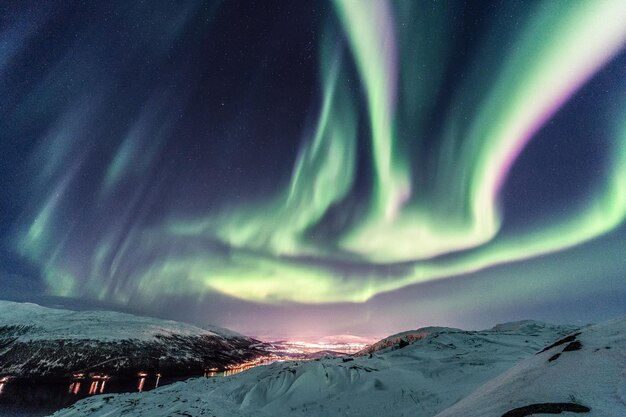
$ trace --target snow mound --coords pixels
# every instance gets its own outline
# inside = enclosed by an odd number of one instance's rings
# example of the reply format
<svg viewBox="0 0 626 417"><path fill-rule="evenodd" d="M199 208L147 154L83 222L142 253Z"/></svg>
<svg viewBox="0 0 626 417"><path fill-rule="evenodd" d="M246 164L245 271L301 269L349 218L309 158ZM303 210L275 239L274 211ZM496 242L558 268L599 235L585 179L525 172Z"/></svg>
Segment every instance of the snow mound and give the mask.
<svg viewBox="0 0 626 417"><path fill-rule="evenodd" d="M461 330L441 327L427 327L415 330L411 330L397 333L382 339L379 341L368 346L356 353L356 356L361 356L371 354L395 347L405 346L410 343L424 338L433 333L438 333L444 331L457 331L461 332Z"/></svg>

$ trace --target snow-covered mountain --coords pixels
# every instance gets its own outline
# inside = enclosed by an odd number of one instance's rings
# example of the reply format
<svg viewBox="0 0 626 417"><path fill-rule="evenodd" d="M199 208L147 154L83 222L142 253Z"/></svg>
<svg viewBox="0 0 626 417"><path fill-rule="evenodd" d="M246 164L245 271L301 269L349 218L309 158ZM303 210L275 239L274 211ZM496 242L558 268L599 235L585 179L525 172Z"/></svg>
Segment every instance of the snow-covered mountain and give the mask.
<svg viewBox="0 0 626 417"><path fill-rule="evenodd" d="M465 331L447 328L428 328L406 333L423 335L415 340L397 344L381 343L382 349L360 356L286 362L257 367L232 377L192 379L160 388L149 393L95 396L81 401L69 408L58 412L55 417L94 416L167 416L174 415L201 416L288 416L292 415L325 416L434 416L455 404L489 381L526 359L547 361L560 347L537 354L541 349L579 330L569 326L555 326L537 322L526 321L502 325L483 331ZM609 344L616 355L624 355L624 328L617 322L606 326L612 330L597 335L598 339L592 346ZM503 406L495 415L465 410L457 415L467 417L499 417L510 408ZM546 392L556 388L544 384L540 374L538 379L527 382ZM594 382L604 382L603 369L591 373ZM625 367L621 366L617 370L606 375L614 383ZM384 340L405 340L395 336ZM609 366L607 362L598 366Z"/></svg>
<svg viewBox="0 0 626 417"><path fill-rule="evenodd" d="M27 378L43 378L62 377L78 372L101 372L117 374L135 374L140 371L163 372L172 375L200 374L207 368L234 365L264 355L263 345L258 341L227 330L214 327L209 330L178 322L105 311L74 311L46 308L35 304L0 301L0 375Z"/></svg>

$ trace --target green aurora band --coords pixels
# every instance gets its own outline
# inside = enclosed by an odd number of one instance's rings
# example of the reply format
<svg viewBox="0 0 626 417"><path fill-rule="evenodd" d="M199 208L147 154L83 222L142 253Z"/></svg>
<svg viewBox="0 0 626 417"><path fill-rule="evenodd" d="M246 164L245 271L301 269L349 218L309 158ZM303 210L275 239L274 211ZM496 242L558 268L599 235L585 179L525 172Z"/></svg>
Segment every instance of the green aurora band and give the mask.
<svg viewBox="0 0 626 417"><path fill-rule="evenodd" d="M217 292L241 299L263 303L297 302L306 303L363 302L378 294L414 284L460 275L564 250L606 234L621 225L626 215L626 115L622 107L615 110L616 123L610 162L596 184L596 191L558 222L539 224L513 236L499 234L505 214L500 209L499 192L514 162L529 141L566 101L623 48L626 42L626 9L622 0L543 2L526 20L512 47L492 63L497 75L488 86L479 80L481 68L470 68L470 75L454 99L457 103L445 117L445 131L434 149L424 150L423 116L442 79L438 71L420 72L422 67L438 69L444 65L448 35L444 26L449 10L421 11L419 6L378 0L336 0L333 7L344 35L327 30L321 50L320 67L323 97L314 131L305 138L288 184L266 201L234 205L217 214L185 219L172 215L168 221L145 230L130 230L109 266L103 261L113 252L114 240L99 242L87 284L81 286L50 247L53 220L73 171L51 193L16 246L33 261L45 257L44 269L51 293L66 296L82 294L127 303L134 294L149 299L164 294L198 295ZM134 270L126 280L112 282L122 258L131 250L148 253L165 237L174 242L203 238L215 240L230 248L227 257L214 257L195 252L160 257ZM364 203L355 194L360 124L370 126L371 190ZM132 138L124 142L101 183L105 195L129 169L142 170L142 163L129 166L137 151ZM367 121L359 120L358 99L348 82L351 70L357 72L367 103ZM330 234L322 226L340 210L349 218L333 223ZM347 273L334 265L358 265L357 272ZM169 134L156 132L156 147ZM485 41L485 56L497 55ZM427 20L437 29L424 30ZM346 48L336 47L345 36ZM474 93L479 86L485 90L478 96ZM137 123L150 124L149 116ZM87 124L90 115L78 119ZM358 202L360 209L349 212Z"/></svg>

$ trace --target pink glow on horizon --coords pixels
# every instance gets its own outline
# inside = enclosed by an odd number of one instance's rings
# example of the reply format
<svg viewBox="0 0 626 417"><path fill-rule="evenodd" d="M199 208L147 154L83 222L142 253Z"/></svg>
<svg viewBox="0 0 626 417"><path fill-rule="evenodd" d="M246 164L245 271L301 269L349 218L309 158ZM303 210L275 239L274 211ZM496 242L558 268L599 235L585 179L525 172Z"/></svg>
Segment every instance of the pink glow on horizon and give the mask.
<svg viewBox="0 0 626 417"><path fill-rule="evenodd" d="M367 338L351 335L336 335L332 336L325 336L320 338L308 337L293 337L286 340L284 344L296 352L307 353L312 353L325 350L346 353L354 353L373 343L377 342L380 339Z"/></svg>

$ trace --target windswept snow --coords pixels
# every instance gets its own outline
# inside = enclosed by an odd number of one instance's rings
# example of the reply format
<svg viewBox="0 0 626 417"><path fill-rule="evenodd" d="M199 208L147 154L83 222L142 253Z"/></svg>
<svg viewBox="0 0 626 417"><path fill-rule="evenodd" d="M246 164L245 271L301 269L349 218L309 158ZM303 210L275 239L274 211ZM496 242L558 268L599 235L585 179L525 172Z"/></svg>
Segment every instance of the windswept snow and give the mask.
<svg viewBox="0 0 626 417"><path fill-rule="evenodd" d="M363 356L332 358L300 362L284 362L258 367L237 375L225 378L193 379L141 394L110 395L91 397L55 414L56 417L84 416L170 416L174 415L199 416L288 416L295 415L318 416L408 416L433 416L467 396L476 389L522 360L531 357L542 348L574 331L573 327L553 326L535 322L520 322L501 326L485 331L467 331L445 328L428 328L409 332L386 339L381 350ZM424 335L411 342L394 344L387 340L401 340L407 334ZM466 413L464 417L489 417L482 414Z"/></svg>

